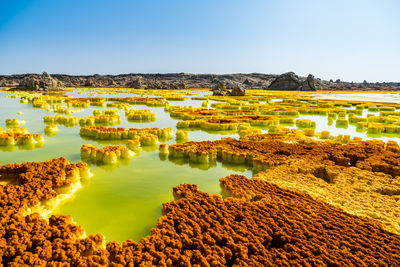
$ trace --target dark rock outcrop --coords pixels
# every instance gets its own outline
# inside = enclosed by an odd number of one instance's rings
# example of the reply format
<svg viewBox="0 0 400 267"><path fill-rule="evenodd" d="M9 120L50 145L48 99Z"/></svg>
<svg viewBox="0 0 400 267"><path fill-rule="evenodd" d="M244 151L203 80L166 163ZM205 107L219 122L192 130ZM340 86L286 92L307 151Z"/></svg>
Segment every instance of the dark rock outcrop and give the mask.
<svg viewBox="0 0 400 267"><path fill-rule="evenodd" d="M298 89L298 90L303 91L316 91L316 84L315 79L313 75L309 74L305 81L302 82Z"/></svg>
<svg viewBox="0 0 400 267"><path fill-rule="evenodd" d="M40 75L33 75L25 77L19 84L15 89L22 90L44 90L59 89L62 85L61 83L52 77L46 72L43 72L43 74L39 76Z"/></svg>
<svg viewBox="0 0 400 267"><path fill-rule="evenodd" d="M144 88L144 84L143 79L141 76L136 77L131 83L130 83L128 87L137 89L141 89Z"/></svg>
<svg viewBox="0 0 400 267"><path fill-rule="evenodd" d="M231 92L230 93L231 96L243 96L245 95L245 91L244 87L239 84L237 84L237 85L233 87Z"/></svg>
<svg viewBox="0 0 400 267"><path fill-rule="evenodd" d="M212 89L214 97L215 96L244 96L245 94L245 90L243 86L239 83L233 84L235 85L230 84L229 87L223 82L218 82ZM227 87L232 89L230 92L227 88Z"/></svg>
<svg viewBox="0 0 400 267"><path fill-rule="evenodd" d="M187 84L183 81L180 81L176 86L175 90L176 89L186 89L187 88Z"/></svg>
<svg viewBox="0 0 400 267"><path fill-rule="evenodd" d="M299 87L300 83L298 76L294 74L296 73L290 72L288 72L283 74L278 77L269 85L268 89L273 90L295 90Z"/></svg>
<svg viewBox="0 0 400 267"><path fill-rule="evenodd" d="M309 74L307 78L303 80L293 72L288 72L283 74L278 77L273 81L271 83L268 88L270 90L283 90L294 91L298 90L303 91L316 91L315 80L313 75Z"/></svg>
<svg viewBox="0 0 400 267"><path fill-rule="evenodd" d="M216 96L226 96L228 93L228 91L227 91L225 83L221 82L218 82L212 89L213 95Z"/></svg>
<svg viewBox="0 0 400 267"><path fill-rule="evenodd" d="M85 86L88 87L93 87L97 86L97 85L93 78L90 78L86 81Z"/></svg>

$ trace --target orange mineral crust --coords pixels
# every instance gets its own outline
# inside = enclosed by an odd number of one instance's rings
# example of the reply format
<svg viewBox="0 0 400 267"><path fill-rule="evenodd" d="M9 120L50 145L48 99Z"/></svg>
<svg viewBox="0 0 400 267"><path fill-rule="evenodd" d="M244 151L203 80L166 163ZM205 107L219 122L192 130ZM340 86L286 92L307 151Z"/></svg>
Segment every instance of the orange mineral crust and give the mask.
<svg viewBox="0 0 400 267"><path fill-rule="evenodd" d="M94 162L98 162L107 164L111 164L115 163L121 159L128 159L134 156L134 153L124 146L106 146L102 148L97 148L96 146L88 144L84 144L81 148L81 159L87 159Z"/></svg>
<svg viewBox="0 0 400 267"><path fill-rule="evenodd" d="M345 167L336 165L329 161L316 162L308 160L302 160L288 165L282 165L256 174L253 178L267 181L288 189L305 191L317 198L329 203L334 204L353 214L370 217L383 223L386 229L400 234L399 220L400 216L400 209L398 202L400 199L400 184L399 177L394 178L390 175L379 172L373 172L353 167Z"/></svg>
<svg viewBox="0 0 400 267"><path fill-rule="evenodd" d="M173 158L188 158L190 162L210 163L217 160L237 164L246 164L252 167L256 171L260 171L254 178L268 181L288 189L305 191L317 198L336 205L353 214L367 216L383 223L388 230L400 233L400 208L398 204L400 200L400 152L398 144L394 142L385 143L381 141L355 141L345 145L333 142L323 142L299 143L281 141L286 137L281 134L269 134L265 135L249 136L246 141L229 138L215 141L189 142L169 146L169 156Z"/></svg>
<svg viewBox="0 0 400 267"><path fill-rule="evenodd" d="M215 118L220 116L221 112L218 110L213 109L197 108L190 107L172 106L169 106L165 107L165 112L169 112L171 117L174 118L186 120L200 119L207 118Z"/></svg>
<svg viewBox="0 0 400 267"><path fill-rule="evenodd" d="M80 135L94 139L105 140L110 140L131 139L135 139L136 136L141 136L150 134L158 136L158 138L162 139L167 140L171 139L173 135L172 128L166 128L160 129L156 127L150 128L140 128L142 129L135 128L131 128L127 129L122 127L115 128L111 127L99 126L88 126L80 128Z"/></svg>
<svg viewBox="0 0 400 267"><path fill-rule="evenodd" d="M261 180L251 179L237 175L232 175L220 180L224 193L232 197L224 199L219 194L211 195L199 191L196 185L183 184L174 188L174 194L177 200L163 204L163 212L151 234L137 242L127 239L121 247L117 242L110 242L103 248L104 238L99 233L85 238L83 228L75 225L70 216L53 216L47 221L36 213L25 215L27 209L56 197L64 191L58 189L67 187L80 176L85 177L89 171L87 165L82 163L70 164L63 157L44 162L0 165L1 180L9 182L0 186L0 255L1 263L6 266L151 266L186 266L195 265L208 266L245 265L256 266L289 265L311 265L318 266L361 265L366 266L381 265L392 266L400 264L400 236L382 229L380 225L369 219L351 215L333 206L314 199L307 194L294 192Z"/></svg>
<svg viewBox="0 0 400 267"><path fill-rule="evenodd" d="M334 164L346 167L352 166L367 170L374 172L382 172L393 177L400 176L400 151L396 143L390 142L387 144L380 140L358 141L352 141L345 145L338 142L312 142L308 143L288 142L280 140L285 135L277 134L266 134L262 135L255 135L240 141L233 138L224 138L215 141L187 142L183 144L178 144L170 145L169 149L173 151L177 151L176 157L188 157L190 151L194 149L208 151L218 150L218 157L224 161L230 161L233 163L247 163L255 167L256 162L261 163L263 169L269 167L283 164L302 159L311 159L315 162L326 160L332 161Z"/></svg>
<svg viewBox="0 0 400 267"><path fill-rule="evenodd" d="M220 195L211 195L198 191L198 186L183 184L173 189L178 200L163 205L163 216L158 220L157 227L152 230L152 235L138 242L126 241L121 248L118 243L112 242L107 245L111 260L123 265L131 263L135 265L186 266L194 265L209 266L275 266L312 265L316 266L365 265L396 265L400 263L400 236L384 230L370 220L348 214L333 206L315 200L306 194L292 192L263 181L248 179L244 176L232 175L221 180L221 184L234 198L223 199Z"/></svg>
<svg viewBox="0 0 400 267"><path fill-rule="evenodd" d="M19 266L24 265L35 266L54 265L58 262L78 262L81 255L93 255L93 250L101 245L103 239L101 235L93 235L83 240L84 233L83 229L73 224L71 216L51 216L49 221L45 220L37 213L31 213L34 208L40 205L47 205L57 196L68 192L76 181L89 176L89 169L86 163L69 164L65 158L50 159L45 162L33 162L18 164L9 164L0 166L0 200L0 257L2 266Z"/></svg>

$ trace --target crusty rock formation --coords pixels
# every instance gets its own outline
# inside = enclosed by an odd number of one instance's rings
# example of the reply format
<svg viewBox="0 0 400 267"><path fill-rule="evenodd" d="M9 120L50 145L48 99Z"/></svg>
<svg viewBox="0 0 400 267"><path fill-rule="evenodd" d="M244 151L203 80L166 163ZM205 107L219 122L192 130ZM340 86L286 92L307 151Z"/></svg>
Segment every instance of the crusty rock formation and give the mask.
<svg viewBox="0 0 400 267"><path fill-rule="evenodd" d="M300 82L298 76L293 72L290 72L282 74L273 81L271 83L268 88L268 89L273 90L297 90L300 84Z"/></svg>
<svg viewBox="0 0 400 267"><path fill-rule="evenodd" d="M228 91L227 91L225 83L221 82L218 82L212 89L213 95L216 96L224 96L228 94Z"/></svg>
<svg viewBox="0 0 400 267"><path fill-rule="evenodd" d="M307 78L304 81L298 76L293 72L288 72L283 74L278 77L273 81L271 83L268 88L270 90L284 90L293 91L297 90L304 91L316 91L315 80L313 75L309 74Z"/></svg>
<svg viewBox="0 0 400 267"><path fill-rule="evenodd" d="M244 96L245 94L245 90L244 88L240 83L236 83L228 86L223 82L218 82L214 87L213 85L212 91L214 96ZM228 88L232 88L232 90L230 91L226 89Z"/></svg>
<svg viewBox="0 0 400 267"><path fill-rule="evenodd" d="M296 142L287 143L280 134L248 135L240 141L230 138L215 141L189 142L169 146L170 156L188 158L190 162L195 162L200 158L204 162L219 159L223 162L238 164L246 164L260 171L255 177L275 183L286 188L305 190L311 194L342 207L348 212L373 218L385 224L385 228L400 234L399 220L400 210L398 203L400 192L399 186L400 174L400 150L398 145L375 140L354 142L345 145L331 142L320 142L303 144Z"/></svg>
<svg viewBox="0 0 400 267"><path fill-rule="evenodd" d="M316 83L313 75L309 74L305 81L302 82L299 87L298 90L303 91L316 91Z"/></svg>
<svg viewBox="0 0 400 267"><path fill-rule="evenodd" d="M238 84L237 85L233 87L231 92L230 93L231 96L245 96L245 89L242 85Z"/></svg>
<svg viewBox="0 0 400 267"><path fill-rule="evenodd" d="M26 77L22 80L16 88L16 89L21 90L42 90L59 89L62 85L60 82L50 76L47 72L42 72L44 73L40 76L34 75Z"/></svg>

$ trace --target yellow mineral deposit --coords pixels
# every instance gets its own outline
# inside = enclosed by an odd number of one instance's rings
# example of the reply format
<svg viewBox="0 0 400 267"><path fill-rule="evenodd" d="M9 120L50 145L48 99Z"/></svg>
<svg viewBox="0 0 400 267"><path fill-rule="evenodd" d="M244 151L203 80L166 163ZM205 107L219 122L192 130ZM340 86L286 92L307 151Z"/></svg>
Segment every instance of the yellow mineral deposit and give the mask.
<svg viewBox="0 0 400 267"><path fill-rule="evenodd" d="M159 147L159 153L162 154L168 154L168 146L165 144L160 144Z"/></svg>
<svg viewBox="0 0 400 267"><path fill-rule="evenodd" d="M102 148L97 148L96 146L88 144L89 145L82 145L81 150L81 159L88 159L94 162L102 163L107 164L112 164L117 163L118 160L123 159L128 159L134 156L135 153L124 146L106 146Z"/></svg>
<svg viewBox="0 0 400 267"><path fill-rule="evenodd" d="M44 123L49 124L57 124L69 127L73 127L78 125L79 123L79 119L78 117L70 116L57 115L55 116L44 116L43 119Z"/></svg>
<svg viewBox="0 0 400 267"><path fill-rule="evenodd" d="M135 139L133 140L128 140L126 146L127 144L127 147L133 151L138 151L140 148L140 141Z"/></svg>
<svg viewBox="0 0 400 267"><path fill-rule="evenodd" d="M51 125L46 125L44 129L45 134L49 136L52 136L57 135L58 131L58 128L56 124L49 124Z"/></svg>
<svg viewBox="0 0 400 267"><path fill-rule="evenodd" d="M139 136L149 134L157 136L160 140L170 140L173 136L172 128L166 128L162 129L156 128L143 128L139 129L135 128L126 129L122 127L115 128L102 126L87 126L80 129L80 134L83 136L99 140L112 140L131 139L135 139Z"/></svg>
<svg viewBox="0 0 400 267"><path fill-rule="evenodd" d="M7 127L17 127L21 125L24 125L26 122L24 120L14 119L6 119L5 122Z"/></svg>
<svg viewBox="0 0 400 267"><path fill-rule="evenodd" d="M188 131L182 130L178 130L176 133L176 140L188 140L189 136L189 135Z"/></svg>
<svg viewBox="0 0 400 267"><path fill-rule="evenodd" d="M30 134L26 133L26 128L25 130L11 131L3 131L0 135L0 145L4 146L13 145L33 145L41 143L45 142L44 141L43 135L39 134Z"/></svg>
<svg viewBox="0 0 400 267"><path fill-rule="evenodd" d="M139 139L141 146L153 146L158 144L158 136L150 133L145 134L141 135L140 135Z"/></svg>
<svg viewBox="0 0 400 267"><path fill-rule="evenodd" d="M149 109L136 110L134 109L126 109L125 111L125 115L128 120L133 121L139 121L148 122L155 121L156 119L156 114L154 113Z"/></svg>

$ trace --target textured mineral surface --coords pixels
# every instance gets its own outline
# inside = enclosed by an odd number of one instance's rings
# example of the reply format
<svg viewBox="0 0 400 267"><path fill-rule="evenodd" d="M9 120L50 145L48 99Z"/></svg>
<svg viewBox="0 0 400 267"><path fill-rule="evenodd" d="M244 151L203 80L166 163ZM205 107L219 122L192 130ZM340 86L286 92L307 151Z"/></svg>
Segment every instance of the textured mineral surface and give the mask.
<svg viewBox="0 0 400 267"><path fill-rule="evenodd" d="M244 265L261 266L284 265L398 265L400 261L400 236L382 229L379 224L366 218L351 215L334 206L316 200L304 193L297 193L258 179L248 179L243 176L233 175L220 179L224 193L230 198L223 199L220 195L211 195L199 191L196 185L183 184L173 189L176 200L163 205L163 216L159 218L156 227L151 231L151 235L136 242L127 239L121 247L118 242L110 242L104 247L102 235L91 235L85 239L83 229L74 224L70 216L52 216L47 222L36 213L25 215L27 208L56 197L58 188L68 187L79 175L85 176L88 170L85 164L69 164L64 158L37 163L11 164L0 167L1 179L12 179L13 183L0 186L1 197L0 254L3 263L10 265L86 265L97 266L109 264L113 266L140 265L178 266L199 265L205 266Z"/></svg>

